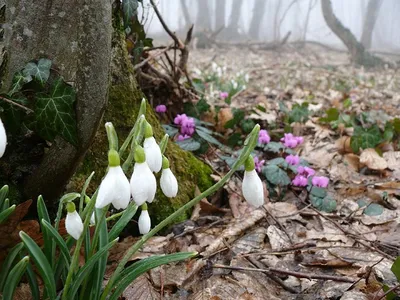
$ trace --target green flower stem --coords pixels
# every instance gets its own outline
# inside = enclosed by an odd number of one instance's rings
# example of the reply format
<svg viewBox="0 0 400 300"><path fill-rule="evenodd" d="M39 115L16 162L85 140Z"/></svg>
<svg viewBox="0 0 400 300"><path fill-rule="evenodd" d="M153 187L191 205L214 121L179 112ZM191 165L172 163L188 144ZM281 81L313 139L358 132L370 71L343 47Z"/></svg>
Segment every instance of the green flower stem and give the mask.
<svg viewBox="0 0 400 300"><path fill-rule="evenodd" d="M124 210L120 212L112 215L107 218L106 219L107 222L114 220L120 217L125 211L126 210Z"/></svg>
<svg viewBox="0 0 400 300"><path fill-rule="evenodd" d="M146 101L143 97L141 104L138 115L138 119L136 121L134 127L133 127L128 135L128 136L122 145L119 151L120 158L123 155L130 142L135 135L135 131L137 130L137 127L142 127L137 125L142 119L146 113Z"/></svg>
<svg viewBox="0 0 400 300"><path fill-rule="evenodd" d="M64 287L63 294L61 299L64 300L68 300L68 291L70 286L72 282L73 276L79 264L80 250L88 228L90 223L90 217L94 209L95 204L98 192L96 191L88 205L86 207L85 212L86 210L86 215L84 221L84 225L82 234L76 243L74 252L71 263L69 269L66 281Z"/></svg>
<svg viewBox="0 0 400 300"><path fill-rule="evenodd" d="M112 123L111 122L107 122L105 125L107 136L109 144L109 150L113 150L118 151L118 137L114 127Z"/></svg>
<svg viewBox="0 0 400 300"><path fill-rule="evenodd" d="M137 127L135 123L134 131L132 137L133 137L131 145L131 149L126 160L125 161L122 166L123 171L126 172L133 163L134 158L135 148L138 143L138 137L140 136L140 132L141 132L143 128L145 123L145 119L144 116L141 116L138 120L137 125Z"/></svg>
<svg viewBox="0 0 400 300"><path fill-rule="evenodd" d="M150 232L145 235L128 250L120 262L107 284L100 299L105 300L107 296L111 291L117 278L124 268L126 264L135 252L136 252L142 247L144 243L179 216L185 211L196 205L199 201L215 192L224 186L224 185L242 164L243 165L248 157L254 149L257 143L260 126L256 125L251 132L245 142L245 147L241 154L232 167L232 169L217 183L196 197L176 211L153 228Z"/></svg>
<svg viewBox="0 0 400 300"><path fill-rule="evenodd" d="M89 252L89 258L93 255L97 246L98 241L100 232L100 226L96 226L94 235L93 236L91 244L91 249ZM99 220L96 220L96 224L99 224L101 219L105 218L109 208L110 204L106 206L102 209L102 211Z"/></svg>

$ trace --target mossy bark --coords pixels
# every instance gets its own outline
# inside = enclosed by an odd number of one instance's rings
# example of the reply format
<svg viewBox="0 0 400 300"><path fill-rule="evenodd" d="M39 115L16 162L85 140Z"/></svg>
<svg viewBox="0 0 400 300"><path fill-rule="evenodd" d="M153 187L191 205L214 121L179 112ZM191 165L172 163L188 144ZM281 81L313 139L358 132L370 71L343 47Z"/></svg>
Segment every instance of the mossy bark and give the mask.
<svg viewBox="0 0 400 300"><path fill-rule="evenodd" d="M143 94L138 86L134 75L134 71L126 49L125 36L121 27L118 16L114 16L114 31L112 45L111 79L109 90L108 106L104 116L103 122L112 122L119 136L119 140L123 141L135 123ZM158 190L155 201L149 207L150 214L154 224L159 222L193 198L196 186L201 190L206 189L212 185L210 167L194 157L192 153L184 151L173 142L169 142L167 147L166 154L170 161L171 168L178 180L179 190L177 197L170 199L166 197ZM93 192L100 182L107 167L107 158L108 144L105 130L102 125L97 133L93 144L89 150L82 165L69 184L69 190L79 190L91 172L96 171L89 192ZM157 142L166 134L152 108L147 105L146 119L153 127L154 134ZM177 221L181 221L189 217L185 215Z"/></svg>

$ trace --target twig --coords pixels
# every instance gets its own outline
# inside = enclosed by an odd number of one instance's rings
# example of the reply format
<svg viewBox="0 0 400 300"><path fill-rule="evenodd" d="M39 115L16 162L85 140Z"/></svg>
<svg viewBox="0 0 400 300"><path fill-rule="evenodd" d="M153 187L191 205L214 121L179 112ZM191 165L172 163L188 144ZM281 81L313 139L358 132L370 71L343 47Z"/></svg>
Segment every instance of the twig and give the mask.
<svg viewBox="0 0 400 300"><path fill-rule="evenodd" d="M151 5L152 5L155 12L158 18L164 29L170 36L175 42L179 47L181 49L183 49L185 46L179 39L169 28L166 24L159 11L155 3L154 4L154 0L150 0Z"/></svg>
<svg viewBox="0 0 400 300"><path fill-rule="evenodd" d="M147 58L141 62L137 64L133 67L135 71L136 70L140 68L146 64L146 63L162 54L169 50L172 46L171 44L170 46L169 46L153 55L151 55Z"/></svg>
<svg viewBox="0 0 400 300"><path fill-rule="evenodd" d="M26 113L31 113L35 112L33 110L18 103L6 98L2 96L0 96L0 99L8 103L24 110L28 112Z"/></svg>
<svg viewBox="0 0 400 300"><path fill-rule="evenodd" d="M366 285L368 285L368 279L374 267L378 264L383 261L384 258L381 258L378 262L374 263L371 267L370 265L368 272L364 275L366 276L362 276L347 289L346 291L349 291L353 289L357 284L359 282L363 279L365 278L366 280Z"/></svg>
<svg viewBox="0 0 400 300"><path fill-rule="evenodd" d="M355 280L345 277L334 276L328 275L321 275L305 273L298 272L285 270L276 268L260 269L255 268L239 267L229 266L218 264L214 264L213 267L216 268L228 269L242 271L267 272L271 272L276 273L293 276L299 278L305 278L310 280L313 279L330 280L340 282L344 282L353 283L354 281Z"/></svg>
<svg viewBox="0 0 400 300"><path fill-rule="evenodd" d="M383 295L379 298L376 300L380 300L385 298L388 294L392 292L396 289L400 287L400 283L395 286L391 288Z"/></svg>

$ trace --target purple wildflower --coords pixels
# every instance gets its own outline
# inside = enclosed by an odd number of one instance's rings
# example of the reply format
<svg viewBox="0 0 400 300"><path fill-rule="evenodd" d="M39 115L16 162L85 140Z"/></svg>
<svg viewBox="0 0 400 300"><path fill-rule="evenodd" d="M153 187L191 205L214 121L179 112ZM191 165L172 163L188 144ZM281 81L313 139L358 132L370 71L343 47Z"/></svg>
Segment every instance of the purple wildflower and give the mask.
<svg viewBox="0 0 400 300"><path fill-rule="evenodd" d="M193 118L185 118L187 119L183 119L182 121L180 130L182 134L192 136L195 130L195 123Z"/></svg>
<svg viewBox="0 0 400 300"><path fill-rule="evenodd" d="M267 131L263 129L259 131L259 132L258 142L261 144L265 144L269 143L271 139Z"/></svg>
<svg viewBox="0 0 400 300"><path fill-rule="evenodd" d="M301 144L304 141L303 137L297 136L293 136L293 134L289 133L285 133L283 138L281 138L281 142L287 147L290 148L294 148Z"/></svg>
<svg viewBox="0 0 400 300"><path fill-rule="evenodd" d="M155 109L156 112L159 113L165 113L167 111L167 107L164 105L157 105Z"/></svg>
<svg viewBox="0 0 400 300"><path fill-rule="evenodd" d="M174 120L174 124L179 125L181 125L183 120L187 119L187 118L186 114L177 114L177 115Z"/></svg>
<svg viewBox="0 0 400 300"><path fill-rule="evenodd" d="M300 175L306 176L307 178L311 176L315 175L315 170L309 167L299 166L297 169L297 173Z"/></svg>
<svg viewBox="0 0 400 300"><path fill-rule="evenodd" d="M221 99L226 100L224 99L228 98L229 94L228 92L223 92L221 91L219 95Z"/></svg>
<svg viewBox="0 0 400 300"><path fill-rule="evenodd" d="M178 141L182 141L190 138L192 136L187 135L183 135L179 134L177 139Z"/></svg>
<svg viewBox="0 0 400 300"><path fill-rule="evenodd" d="M256 171L260 173L265 162L265 160L259 160L259 158L257 157L254 158L255 167Z"/></svg>
<svg viewBox="0 0 400 300"><path fill-rule="evenodd" d="M307 178L301 175L297 175L292 181L292 183L294 186L303 187L307 185L308 183L308 182Z"/></svg>
<svg viewBox="0 0 400 300"><path fill-rule="evenodd" d="M326 188L328 186L329 182L329 178L328 178L324 176L315 176L312 178L312 182L313 186L324 188Z"/></svg>
<svg viewBox="0 0 400 300"><path fill-rule="evenodd" d="M299 156L297 155L289 155L285 158L286 162L290 165L293 165L294 166L299 164L300 160Z"/></svg>

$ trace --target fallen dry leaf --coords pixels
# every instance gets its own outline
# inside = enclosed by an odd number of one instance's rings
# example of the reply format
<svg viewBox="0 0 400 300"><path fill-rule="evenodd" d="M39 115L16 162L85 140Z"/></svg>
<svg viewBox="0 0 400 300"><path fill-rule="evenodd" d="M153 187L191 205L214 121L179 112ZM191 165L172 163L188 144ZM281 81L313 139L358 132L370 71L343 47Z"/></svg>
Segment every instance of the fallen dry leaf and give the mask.
<svg viewBox="0 0 400 300"><path fill-rule="evenodd" d="M373 148L369 148L363 150L360 156L360 163L366 165L369 169L374 170L378 170L378 171L386 169L388 165L385 159L378 154Z"/></svg>

